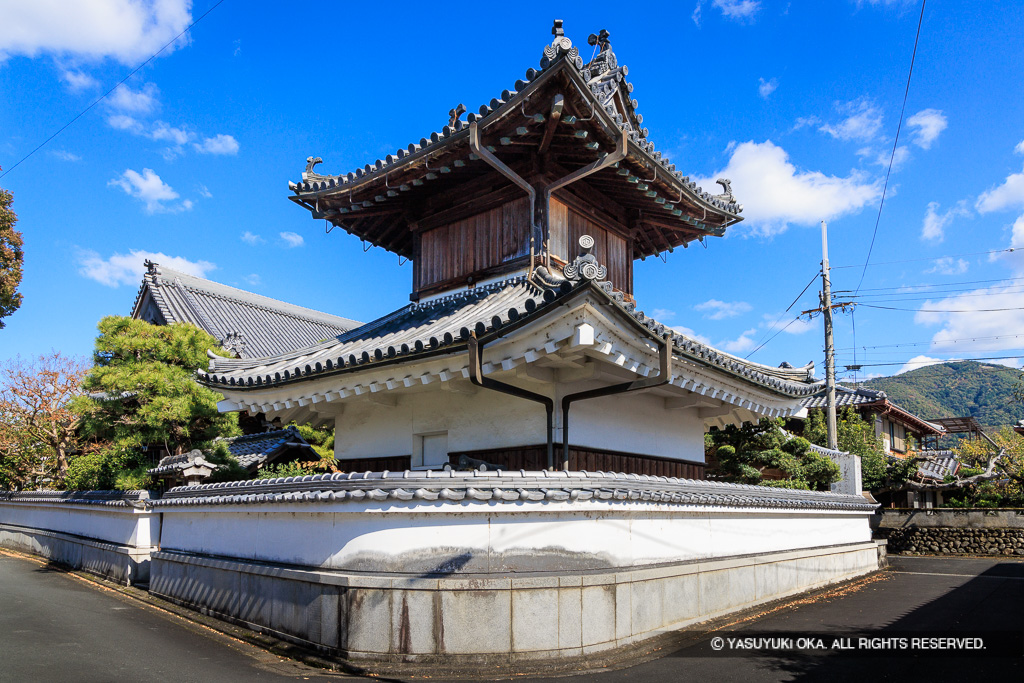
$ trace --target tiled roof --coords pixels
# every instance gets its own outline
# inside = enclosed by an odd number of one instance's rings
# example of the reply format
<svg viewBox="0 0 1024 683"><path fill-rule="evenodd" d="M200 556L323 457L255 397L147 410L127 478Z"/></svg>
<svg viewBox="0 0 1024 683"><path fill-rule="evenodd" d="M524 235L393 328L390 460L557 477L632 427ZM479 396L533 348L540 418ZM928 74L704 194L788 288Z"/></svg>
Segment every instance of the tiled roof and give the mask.
<svg viewBox="0 0 1024 683"><path fill-rule="evenodd" d="M601 123L622 131L628 139L628 158L643 171L641 179L623 165L606 172L619 174L635 190L649 198L652 215L672 220L686 220L707 234L722 235L726 226L740 220L743 207L735 200L728 180L720 181L724 192L717 194L704 190L680 170L650 140L633 93L634 85L627 80L628 68L618 64L605 30L589 39L600 50L586 63L568 38L562 34L561 21L556 21L555 38L543 51L539 70L531 68L513 86L467 115L467 122L460 119L465 107L450 111L449 125L382 158L346 173L324 175L313 170L323 159L310 156L300 182L288 182L296 201L310 209L315 218L325 218L345 228L344 219L376 214L393 199L428 181L435 181L480 158L468 150L469 126L475 122L483 128L494 122L525 115L523 108L535 90L557 71L567 72L591 110L587 120L596 117ZM501 144L509 146L543 128L544 114L537 113L515 128L517 138L502 137ZM459 146L469 155L428 171L430 160ZM428 167L411 184L394 180L396 176L426 160ZM598 143L588 139L586 130L577 129L579 146L596 151ZM353 203L352 195L382 180L381 188ZM347 199L342 205L326 209L318 200L329 197ZM403 254L409 247L391 244L384 247ZM697 221L681 217L694 211L702 217ZM655 183L665 184L660 193ZM487 149L494 152L501 148L492 146Z"/></svg>
<svg viewBox="0 0 1024 683"><path fill-rule="evenodd" d="M259 466L285 449L291 447L303 447L312 453L311 448L294 426L286 429L237 437L217 439L224 442L241 467L254 472ZM159 461L158 466L147 471L150 475L156 475L187 469L195 464L216 468L216 466L206 460L200 451L194 450L187 453L166 456ZM318 459L314 454L311 459Z"/></svg>
<svg viewBox="0 0 1024 683"><path fill-rule="evenodd" d="M854 406L875 403L888 397L883 391L864 388L854 390L836 385L836 407ZM802 405L808 409L826 408L826 393L822 392L803 400Z"/></svg>
<svg viewBox="0 0 1024 683"><path fill-rule="evenodd" d="M272 458L282 450L289 447L301 446L311 451L310 447L295 427L289 427L285 429L224 439L219 439L226 443L229 451L236 459L243 468L254 470L265 461Z"/></svg>
<svg viewBox="0 0 1024 683"><path fill-rule="evenodd" d="M946 432L945 428L940 424L927 421L911 413L888 399L887 394L883 391L859 387L853 390L837 384L835 401L837 408L852 406L869 406L876 411L894 415L903 421L914 425L917 429L928 433L941 434ZM827 407L827 399L825 390L821 389L818 393L803 400L802 405L809 409L823 409Z"/></svg>
<svg viewBox="0 0 1024 683"><path fill-rule="evenodd" d="M388 501L396 505L416 500L437 503L453 501L465 504L516 505L526 502L584 504L588 501L607 502L635 501L692 506L818 510L873 511L877 506L856 495L798 490L656 476L599 472L521 471L460 472L452 471L343 473L175 487L151 504L155 508L204 505L273 504Z"/></svg>
<svg viewBox="0 0 1024 683"><path fill-rule="evenodd" d="M147 304L156 306L164 323L187 322L204 329L217 339L225 349L246 358L273 356L313 345L359 326L358 322L283 302L210 281L147 262L148 269L133 309L133 317L145 318Z"/></svg>
<svg viewBox="0 0 1024 683"><path fill-rule="evenodd" d="M639 311L607 282L597 283L592 280L564 281L557 287L536 285L522 276L428 301L409 305L377 320L315 347L260 361L218 358L211 359L209 373L199 373L200 381L212 386L223 385L252 389L283 384L320 375L362 370L380 363L394 362L458 350L474 332L478 337L501 328L535 319L557 309L569 299L585 291L602 297L632 319L639 328L635 331L660 338L671 332L674 355L730 374L787 396L803 396L819 390L820 384L811 380L812 365L802 368L778 368L756 364L716 350L684 335L673 333L670 328Z"/></svg>
<svg viewBox="0 0 1024 683"><path fill-rule="evenodd" d="M944 479L946 475L953 476L959 467L959 462L953 451L943 450L941 451L924 451L920 452L920 456L926 456L931 459L920 463L918 469L918 474L920 477L940 480Z"/></svg>
<svg viewBox="0 0 1024 683"><path fill-rule="evenodd" d="M156 467L148 470L148 474L153 475L160 475L172 472L180 472L196 465L216 469L216 465L206 460L202 452L198 449L194 449L185 453L165 456L161 459Z"/></svg>

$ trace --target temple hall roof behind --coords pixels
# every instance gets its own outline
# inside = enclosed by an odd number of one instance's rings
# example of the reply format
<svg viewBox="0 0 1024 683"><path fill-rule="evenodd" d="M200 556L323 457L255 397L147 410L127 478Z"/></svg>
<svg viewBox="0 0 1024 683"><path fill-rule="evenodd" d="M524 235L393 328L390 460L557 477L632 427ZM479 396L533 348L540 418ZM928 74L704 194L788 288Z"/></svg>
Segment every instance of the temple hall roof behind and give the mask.
<svg viewBox="0 0 1024 683"><path fill-rule="evenodd" d="M147 261L147 270L133 309L132 317L158 324L185 322L198 326L214 336L225 349L243 358L255 358L273 356L314 345L322 341L333 338L361 325L355 321L306 308L200 278Z"/></svg>

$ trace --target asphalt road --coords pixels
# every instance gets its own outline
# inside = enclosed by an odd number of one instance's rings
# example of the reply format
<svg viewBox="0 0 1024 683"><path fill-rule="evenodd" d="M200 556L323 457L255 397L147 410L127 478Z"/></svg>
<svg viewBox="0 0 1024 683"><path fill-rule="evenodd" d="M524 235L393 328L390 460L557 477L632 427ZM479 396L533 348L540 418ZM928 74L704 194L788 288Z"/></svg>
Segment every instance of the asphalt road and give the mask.
<svg viewBox="0 0 1024 683"><path fill-rule="evenodd" d="M863 583L749 617L709 633L695 633L646 662L622 670L581 674L576 679L604 683L677 681L829 681L963 681L1023 679L1024 657L993 657L991 652L919 652L915 655L833 650L833 636L891 638L915 635L982 636L991 644L1000 633L1011 633L1016 645L1024 648L1024 561L895 557L891 570ZM347 678L292 662L33 561L0 554L0 681L97 681L323 681ZM752 636L798 638L826 637L823 650L793 649L727 656L710 650L711 638Z"/></svg>

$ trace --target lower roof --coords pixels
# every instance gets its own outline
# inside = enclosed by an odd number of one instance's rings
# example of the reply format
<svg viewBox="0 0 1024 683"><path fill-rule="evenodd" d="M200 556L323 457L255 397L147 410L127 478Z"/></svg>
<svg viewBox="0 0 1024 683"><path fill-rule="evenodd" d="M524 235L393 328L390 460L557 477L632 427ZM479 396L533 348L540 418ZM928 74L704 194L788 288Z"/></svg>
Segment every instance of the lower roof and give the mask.
<svg viewBox="0 0 1024 683"><path fill-rule="evenodd" d="M813 364L800 368L767 366L750 362L720 351L672 330L640 311L608 282L598 282L581 277L552 284L520 277L468 290L426 302L411 304L358 328L315 346L269 359L212 359L208 372L200 373L200 381L213 387L224 386L239 390L259 390L344 372L358 372L385 363L403 362L463 349L471 336L506 334L515 328L556 312L571 299L589 292L619 311L635 336L660 339L670 335L674 356L735 376L746 384L762 387L776 394L788 397L802 397L815 393L822 384L813 380Z"/></svg>

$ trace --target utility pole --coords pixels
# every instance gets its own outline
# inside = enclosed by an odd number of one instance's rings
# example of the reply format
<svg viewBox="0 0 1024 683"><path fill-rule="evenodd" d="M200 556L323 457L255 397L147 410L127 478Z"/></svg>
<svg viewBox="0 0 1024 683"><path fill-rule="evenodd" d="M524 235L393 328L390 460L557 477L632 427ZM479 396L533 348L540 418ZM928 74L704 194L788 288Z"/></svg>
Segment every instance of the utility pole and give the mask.
<svg viewBox="0 0 1024 683"><path fill-rule="evenodd" d="M830 273L828 254L827 231L827 224L821 220L822 250L822 281L823 285L820 300L824 323L826 371L827 439L828 448L838 451L837 430L837 423L835 399L835 369L833 327L833 308L831 300Z"/></svg>

